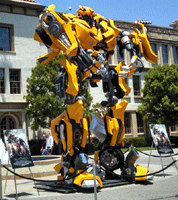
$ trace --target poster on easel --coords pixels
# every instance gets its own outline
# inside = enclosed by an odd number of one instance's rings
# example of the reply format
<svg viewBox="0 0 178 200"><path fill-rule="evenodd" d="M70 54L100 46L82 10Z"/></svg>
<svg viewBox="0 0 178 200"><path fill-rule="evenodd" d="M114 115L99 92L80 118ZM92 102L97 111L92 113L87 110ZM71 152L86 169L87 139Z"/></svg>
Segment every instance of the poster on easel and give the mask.
<svg viewBox="0 0 178 200"><path fill-rule="evenodd" d="M25 130L23 129L14 129L10 130L4 130L4 138L9 156L10 161L13 169L18 168L25 167L29 167L34 166L29 147L26 136Z"/></svg>
<svg viewBox="0 0 178 200"><path fill-rule="evenodd" d="M149 126L153 140L153 142L159 154L172 154L173 152L171 144L167 133L166 128L164 124L150 124Z"/></svg>

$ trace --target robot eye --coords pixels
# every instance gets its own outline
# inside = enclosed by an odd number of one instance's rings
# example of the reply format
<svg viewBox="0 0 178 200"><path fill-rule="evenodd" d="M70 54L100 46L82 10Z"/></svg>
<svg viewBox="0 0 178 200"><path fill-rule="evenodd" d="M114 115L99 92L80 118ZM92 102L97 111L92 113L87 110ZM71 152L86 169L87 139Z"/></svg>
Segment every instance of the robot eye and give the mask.
<svg viewBox="0 0 178 200"><path fill-rule="evenodd" d="M86 9L84 7L82 11L86 11Z"/></svg>

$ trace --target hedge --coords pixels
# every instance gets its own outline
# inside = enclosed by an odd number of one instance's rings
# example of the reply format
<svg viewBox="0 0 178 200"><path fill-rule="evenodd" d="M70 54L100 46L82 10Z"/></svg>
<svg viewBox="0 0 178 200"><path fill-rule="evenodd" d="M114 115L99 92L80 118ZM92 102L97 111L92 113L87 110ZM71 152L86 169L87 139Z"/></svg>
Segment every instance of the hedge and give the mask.
<svg viewBox="0 0 178 200"><path fill-rule="evenodd" d="M123 146L127 148L130 147L132 145L135 147L140 147L151 146L152 142L152 138L139 137L135 137L133 138L124 138L125 146Z"/></svg>
<svg viewBox="0 0 178 200"><path fill-rule="evenodd" d="M129 138L124 138L123 141L124 139L125 146L123 147L128 148L132 145L135 147L140 147L151 146L152 142L152 138L138 137L131 138L131 137ZM99 140L97 138L93 137L92 139L91 137L91 143L94 145L94 149L97 150L101 149L102 145L101 141L100 143Z"/></svg>

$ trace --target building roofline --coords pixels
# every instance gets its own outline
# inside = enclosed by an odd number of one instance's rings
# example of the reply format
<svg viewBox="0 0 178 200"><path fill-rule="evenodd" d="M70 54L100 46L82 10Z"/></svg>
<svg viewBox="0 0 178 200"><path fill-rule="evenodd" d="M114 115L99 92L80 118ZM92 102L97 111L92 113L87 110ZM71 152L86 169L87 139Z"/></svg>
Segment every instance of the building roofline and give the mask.
<svg viewBox="0 0 178 200"><path fill-rule="evenodd" d="M178 29L168 28L170 27L164 27L152 25L146 25L148 32L161 33L163 34L178 35ZM131 22L129 22L118 20L114 20L115 25L119 28L135 30L133 29L138 28L138 25L135 24Z"/></svg>
<svg viewBox="0 0 178 200"><path fill-rule="evenodd" d="M32 2L20 0L0 0L0 4L6 5L17 6L22 7L35 9L44 10L46 6L44 6L36 2Z"/></svg>

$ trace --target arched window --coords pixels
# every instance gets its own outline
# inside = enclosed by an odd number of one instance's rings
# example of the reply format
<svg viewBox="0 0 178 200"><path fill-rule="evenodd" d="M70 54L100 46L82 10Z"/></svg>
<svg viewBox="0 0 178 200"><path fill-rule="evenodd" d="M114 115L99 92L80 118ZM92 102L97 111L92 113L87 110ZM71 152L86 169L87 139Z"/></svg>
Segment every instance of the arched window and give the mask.
<svg viewBox="0 0 178 200"><path fill-rule="evenodd" d="M3 138L3 131L6 130L15 129L16 128L16 124L14 119L9 116L7 116L3 118L0 123L0 130L1 128L0 133L0 137Z"/></svg>

